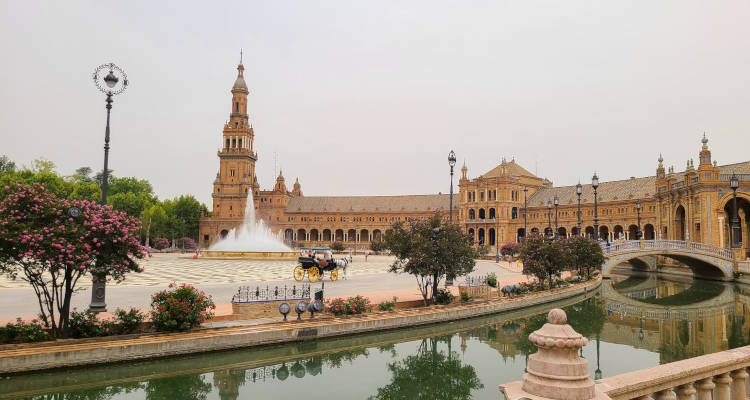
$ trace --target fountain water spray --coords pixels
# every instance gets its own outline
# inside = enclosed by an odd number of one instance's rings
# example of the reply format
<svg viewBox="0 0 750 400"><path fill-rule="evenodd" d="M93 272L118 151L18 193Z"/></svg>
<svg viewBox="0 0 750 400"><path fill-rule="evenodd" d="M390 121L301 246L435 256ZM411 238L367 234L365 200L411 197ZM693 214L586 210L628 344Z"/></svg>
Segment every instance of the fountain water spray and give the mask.
<svg viewBox="0 0 750 400"><path fill-rule="evenodd" d="M210 246L209 250L214 251L243 252L289 252L293 250L285 245L278 235L274 234L262 220L256 221L255 216L254 199L250 192L247 197L245 212L245 216L242 224L237 228L232 229L226 236Z"/></svg>

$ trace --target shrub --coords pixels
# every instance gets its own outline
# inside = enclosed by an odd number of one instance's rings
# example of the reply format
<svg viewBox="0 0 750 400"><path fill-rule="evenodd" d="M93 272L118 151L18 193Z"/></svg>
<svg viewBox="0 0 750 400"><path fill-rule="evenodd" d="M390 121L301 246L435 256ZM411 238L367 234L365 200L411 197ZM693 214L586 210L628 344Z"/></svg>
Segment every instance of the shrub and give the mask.
<svg viewBox="0 0 750 400"><path fill-rule="evenodd" d="M164 238L157 238L153 240L153 248L154 248L158 250L162 250L167 248L171 246L168 239Z"/></svg>
<svg viewBox="0 0 750 400"><path fill-rule="evenodd" d="M450 304L453 300L454 299L454 295L449 291L445 289L440 289L436 292L435 299L435 303L441 305Z"/></svg>
<svg viewBox="0 0 750 400"><path fill-rule="evenodd" d="M486 284L494 288L497 288L497 278L495 273L489 273L486 278Z"/></svg>
<svg viewBox="0 0 750 400"><path fill-rule="evenodd" d="M151 317L154 327L158 331L186 331L212 318L215 307L210 295L206 295L203 291L199 291L191 285L183 284L177 286L171 282L168 290L162 290L152 296L151 309Z"/></svg>
<svg viewBox="0 0 750 400"><path fill-rule="evenodd" d="M193 250L197 248L196 242L192 239L188 237L184 237L177 240L177 246L182 249L191 250Z"/></svg>
<svg viewBox="0 0 750 400"><path fill-rule="evenodd" d="M36 342L48 340L51 338L49 334L39 320L35 319L28 323L21 320L21 318L17 318L16 323L9 323L4 327L0 327L0 344L11 343L19 343Z"/></svg>
<svg viewBox="0 0 750 400"><path fill-rule="evenodd" d="M739 279L741 277L742 273L738 271L733 271L733 278L735 279Z"/></svg>
<svg viewBox="0 0 750 400"><path fill-rule="evenodd" d="M74 309L70 315L69 324L70 336L77 338L86 338L104 336L111 334L109 323L98 319L97 314L89 310L79 312Z"/></svg>
<svg viewBox="0 0 750 400"><path fill-rule="evenodd" d="M384 301L378 304L378 307L379 311L393 311L395 307L395 305L397 301L397 297L395 295L392 300L393 301Z"/></svg>
<svg viewBox="0 0 750 400"><path fill-rule="evenodd" d="M504 256L512 256L516 253L516 249L517 243L515 242L509 242L505 243L501 246L500 253Z"/></svg>
<svg viewBox="0 0 750 400"><path fill-rule="evenodd" d="M331 244L331 250L333 251L340 252L344 250L345 248L343 243L339 241L337 241Z"/></svg>
<svg viewBox="0 0 750 400"><path fill-rule="evenodd" d="M377 240L373 240L371 243L370 247L372 251L377 252L381 252L387 250L385 242L379 239Z"/></svg>
<svg viewBox="0 0 750 400"><path fill-rule="evenodd" d="M127 334L136 332L144 320L145 316L136 309L131 307L128 311L117 308L115 312L115 318L111 323L111 329L113 334Z"/></svg>
<svg viewBox="0 0 750 400"><path fill-rule="evenodd" d="M346 299L338 298L328 301L326 308L333 314L337 316L344 315L349 315L360 314L371 311L372 307L369 299L358 295L354 297L350 297Z"/></svg>
<svg viewBox="0 0 750 400"><path fill-rule="evenodd" d="M466 292L461 292L460 295L461 302L468 302L473 300L473 298Z"/></svg>

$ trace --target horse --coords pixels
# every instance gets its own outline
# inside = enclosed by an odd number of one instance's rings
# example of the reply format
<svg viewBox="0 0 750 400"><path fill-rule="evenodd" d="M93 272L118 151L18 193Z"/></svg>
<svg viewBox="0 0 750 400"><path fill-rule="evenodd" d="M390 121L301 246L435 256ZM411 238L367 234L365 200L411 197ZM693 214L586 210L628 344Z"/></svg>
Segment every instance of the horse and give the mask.
<svg viewBox="0 0 750 400"><path fill-rule="evenodd" d="M348 265L352 262L352 257L353 256L349 255L348 256L341 258L337 259L333 259L337 267L342 268L344 275L343 279L347 279L347 269Z"/></svg>

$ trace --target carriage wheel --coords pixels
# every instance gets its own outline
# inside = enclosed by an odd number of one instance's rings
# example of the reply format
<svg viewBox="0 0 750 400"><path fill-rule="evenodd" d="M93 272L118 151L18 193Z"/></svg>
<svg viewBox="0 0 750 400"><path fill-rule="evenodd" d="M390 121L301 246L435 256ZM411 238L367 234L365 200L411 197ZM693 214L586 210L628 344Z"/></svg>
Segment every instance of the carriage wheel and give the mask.
<svg viewBox="0 0 750 400"><path fill-rule="evenodd" d="M318 281L320 277L320 270L316 267L311 267L308 271L308 278L309 282L313 283Z"/></svg>
<svg viewBox="0 0 750 400"><path fill-rule="evenodd" d="M293 273L294 279L299 282L303 280L304 278L305 273L304 269L300 266L298 266L294 268Z"/></svg>
<svg viewBox="0 0 750 400"><path fill-rule="evenodd" d="M330 275L331 281L336 281L338 278L338 271L339 270L335 269L331 271Z"/></svg>

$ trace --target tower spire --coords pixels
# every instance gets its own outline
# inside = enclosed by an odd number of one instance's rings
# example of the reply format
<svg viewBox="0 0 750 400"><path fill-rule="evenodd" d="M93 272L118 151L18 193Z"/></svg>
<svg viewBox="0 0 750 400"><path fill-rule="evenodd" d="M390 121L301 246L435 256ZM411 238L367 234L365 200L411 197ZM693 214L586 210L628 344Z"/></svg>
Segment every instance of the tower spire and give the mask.
<svg viewBox="0 0 750 400"><path fill-rule="evenodd" d="M243 50L241 47L240 54L240 63L238 64L242 65L243 63Z"/></svg>

